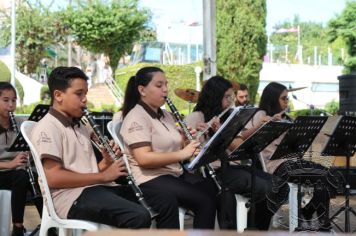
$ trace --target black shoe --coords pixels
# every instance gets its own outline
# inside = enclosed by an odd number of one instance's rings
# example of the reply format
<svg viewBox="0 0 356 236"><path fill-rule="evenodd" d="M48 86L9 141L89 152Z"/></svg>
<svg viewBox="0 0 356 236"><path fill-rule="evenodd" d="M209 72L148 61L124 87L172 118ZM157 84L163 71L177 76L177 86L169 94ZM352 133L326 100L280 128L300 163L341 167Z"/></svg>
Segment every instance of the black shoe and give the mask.
<svg viewBox="0 0 356 236"><path fill-rule="evenodd" d="M22 226L23 227L18 227L14 225L13 227L11 236L24 236L26 233L26 229Z"/></svg>
<svg viewBox="0 0 356 236"><path fill-rule="evenodd" d="M57 228L49 228L48 231L47 235L50 236L58 236L57 232Z"/></svg>
<svg viewBox="0 0 356 236"><path fill-rule="evenodd" d="M332 227L330 222L320 222L320 226L318 231L321 232L331 232Z"/></svg>
<svg viewBox="0 0 356 236"><path fill-rule="evenodd" d="M315 211L316 210L310 209L306 209L305 207L301 209L301 216L304 220L309 221L311 221L313 215Z"/></svg>

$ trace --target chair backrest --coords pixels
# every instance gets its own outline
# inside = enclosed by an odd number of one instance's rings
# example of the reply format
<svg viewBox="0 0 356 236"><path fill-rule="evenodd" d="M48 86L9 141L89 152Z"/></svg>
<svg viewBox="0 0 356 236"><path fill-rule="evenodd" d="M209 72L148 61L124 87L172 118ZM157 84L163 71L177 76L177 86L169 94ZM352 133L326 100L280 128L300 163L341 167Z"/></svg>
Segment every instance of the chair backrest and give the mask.
<svg viewBox="0 0 356 236"><path fill-rule="evenodd" d="M129 174L132 174L129 164L127 156L128 155L123 152L125 152L124 145L123 137L120 134L120 130L122 125L122 121L115 121L115 123L112 122L114 121L110 121L107 125L107 129L114 140L115 143L119 145L120 148L123 153L123 160L124 160Z"/></svg>
<svg viewBox="0 0 356 236"><path fill-rule="evenodd" d="M42 194L44 194L44 202L47 207L49 215L53 218L58 222L62 222L63 220L59 218L55 211L54 205L52 199L48 185L48 184L41 160L39 155L35 147L31 141L30 138L32 131L33 128L37 122L31 121L24 121L21 125L21 130L22 134L28 145L32 154L37 172L41 180L41 184Z"/></svg>
<svg viewBox="0 0 356 236"><path fill-rule="evenodd" d="M112 137L113 137L114 141L118 144L121 150L124 151L124 142L122 136L120 134L120 130L122 125L122 121L114 121L116 122L110 121L107 125L107 129Z"/></svg>

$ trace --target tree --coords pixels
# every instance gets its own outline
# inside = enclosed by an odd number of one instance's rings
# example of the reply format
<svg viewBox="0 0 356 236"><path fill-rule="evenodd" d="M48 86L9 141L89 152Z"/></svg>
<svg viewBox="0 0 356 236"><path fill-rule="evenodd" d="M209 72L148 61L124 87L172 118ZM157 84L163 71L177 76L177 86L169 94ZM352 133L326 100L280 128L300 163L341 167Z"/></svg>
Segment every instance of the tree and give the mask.
<svg viewBox="0 0 356 236"><path fill-rule="evenodd" d="M356 70L356 1L351 1L346 3L346 7L340 15L330 21L329 20L329 25L330 29L328 33L330 43L336 40L340 38L344 41L346 45L346 49L349 56L345 62L345 72L346 74Z"/></svg>
<svg viewBox="0 0 356 236"><path fill-rule="evenodd" d="M34 73L39 62L46 54L46 49L52 45L64 40L64 37L67 31L62 22L62 20L57 13L52 13L47 9L43 7L33 7L30 5L21 3L17 5L16 14L16 61L18 68L21 72ZM11 36L11 22L10 15L5 15L5 21L0 33L0 41L3 46L10 44Z"/></svg>
<svg viewBox="0 0 356 236"><path fill-rule="evenodd" d="M265 28L266 22L266 0L217 0L217 62L218 72L229 79L248 84L252 101L254 101L258 86L259 80L259 73L262 68L263 58L266 52L266 47L267 37Z"/></svg>
<svg viewBox="0 0 356 236"><path fill-rule="evenodd" d="M104 4L97 1L82 6L74 12L70 7L67 12L67 24L70 29L75 41L80 45L92 52L97 53L103 53L109 56L110 60L110 64L113 69L116 68L119 60L125 53L131 51L134 42L139 39L141 31L145 30L145 26L149 19L150 15L148 11L144 9L138 9L138 0L123 0L121 1L114 1L110 4Z"/></svg>
<svg viewBox="0 0 356 236"><path fill-rule="evenodd" d="M317 46L317 54L321 56L322 64L326 64L328 56L328 48L332 49L333 58L338 58L332 64L341 64L342 62L341 48L346 47L341 41L336 41L331 44L328 42L327 35L328 28L321 23L313 22L304 22L300 20L299 16L295 16L292 21L286 21L276 24L274 27L275 30L270 37L270 41L274 48L273 55L274 61L284 62L289 63L299 63L295 56L297 51L298 37L298 33L296 32L279 33L278 30L283 29L297 29L297 26L299 26L300 32L300 42L303 47L303 59L305 64L307 62L306 58L310 58L310 62L311 64L314 57L314 47ZM288 57L286 60L285 49L286 44L288 47Z"/></svg>

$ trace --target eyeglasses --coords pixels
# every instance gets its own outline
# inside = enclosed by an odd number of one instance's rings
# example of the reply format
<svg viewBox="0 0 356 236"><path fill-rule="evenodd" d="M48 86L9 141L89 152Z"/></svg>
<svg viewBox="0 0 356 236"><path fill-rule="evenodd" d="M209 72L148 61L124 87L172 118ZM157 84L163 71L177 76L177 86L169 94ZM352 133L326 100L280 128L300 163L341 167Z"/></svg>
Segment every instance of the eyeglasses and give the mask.
<svg viewBox="0 0 356 236"><path fill-rule="evenodd" d="M230 102L234 102L235 98L235 95L233 94L229 95L225 95L224 98L225 99Z"/></svg>
<svg viewBox="0 0 356 236"><path fill-rule="evenodd" d="M284 96L280 98L281 100L285 101L289 101L289 97L288 96Z"/></svg>

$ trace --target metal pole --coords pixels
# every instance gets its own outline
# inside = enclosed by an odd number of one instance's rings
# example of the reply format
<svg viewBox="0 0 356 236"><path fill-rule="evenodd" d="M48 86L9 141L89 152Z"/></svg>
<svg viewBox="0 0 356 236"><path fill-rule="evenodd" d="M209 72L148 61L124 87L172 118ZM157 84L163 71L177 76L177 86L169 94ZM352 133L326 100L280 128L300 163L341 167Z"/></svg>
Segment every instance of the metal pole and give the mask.
<svg viewBox="0 0 356 236"><path fill-rule="evenodd" d="M217 71L216 66L216 7L215 0L203 0L203 56L204 68L203 79L206 80L215 75Z"/></svg>
<svg viewBox="0 0 356 236"><path fill-rule="evenodd" d="M11 49L10 47L11 55L11 61L12 59L11 68L11 83L15 88L16 82L15 78L16 68L16 57L15 59L16 51L15 49L16 45L16 4L15 0L12 0L11 5Z"/></svg>
<svg viewBox="0 0 356 236"><path fill-rule="evenodd" d="M68 53L67 63L68 67L72 66L72 50L71 37L70 34L67 38L68 42L68 48L67 55ZM72 0L69 0L69 7L73 6L72 5Z"/></svg>

